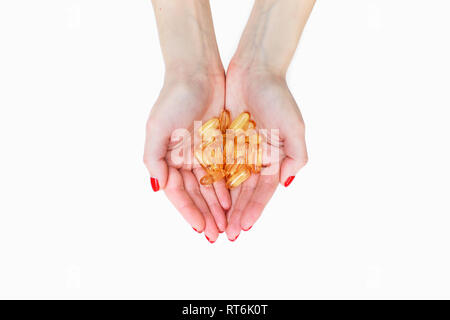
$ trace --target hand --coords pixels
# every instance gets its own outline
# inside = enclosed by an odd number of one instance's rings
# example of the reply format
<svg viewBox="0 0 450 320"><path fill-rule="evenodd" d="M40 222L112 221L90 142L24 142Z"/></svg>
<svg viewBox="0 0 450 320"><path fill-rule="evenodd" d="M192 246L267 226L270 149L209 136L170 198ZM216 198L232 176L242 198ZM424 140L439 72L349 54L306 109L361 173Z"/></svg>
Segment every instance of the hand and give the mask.
<svg viewBox="0 0 450 320"><path fill-rule="evenodd" d="M224 210L230 207L230 196L223 181L216 182L213 186L201 186L198 181L205 173L202 168L194 168L191 163L177 163L171 158L173 154L178 154L183 151L183 144L178 143L171 137L174 131L181 128L192 132L194 121L205 120L218 115L224 108L224 74L202 75L188 75L184 76L179 71L176 75L166 74L166 81L157 101L152 109L147 125L144 161L152 177L152 186L155 192L163 188L169 199L192 227L198 232L204 231L207 238L211 243L217 239L219 233L226 229L226 220ZM190 153L193 148L189 148Z"/></svg>
<svg viewBox="0 0 450 320"><path fill-rule="evenodd" d="M232 207L227 214L228 226L226 231L229 239L234 241L238 237L241 230L249 230L257 220L276 189L278 182L288 186L300 168L306 164L307 157L302 116L286 84L285 75L298 43L300 36L313 7L315 0L257 0L254 4L249 20L243 33L237 50L229 66L226 81L226 106L235 118L241 111L249 111L256 122L258 129L279 129L279 137L267 136L263 142L264 148L270 147L274 151L279 151L279 157L263 158L264 167L259 175L253 175L238 188L231 191Z"/></svg>
<svg viewBox="0 0 450 320"><path fill-rule="evenodd" d="M245 111L249 111L257 125L257 129L267 129L269 134L263 138L264 149L270 148L274 151L278 151L280 157L272 158L265 157L263 161L264 167L259 175L253 175L238 188L231 190L232 206L227 214L228 224L226 232L229 239L233 241L239 236L241 230L249 230L260 216L264 208L280 183L287 187L292 181L296 173L307 163L307 155L303 120L299 109L287 86L284 78L261 68L248 68L232 62L227 72L226 83L226 108L230 110L233 118ZM279 138L270 135L270 129L279 129Z"/></svg>

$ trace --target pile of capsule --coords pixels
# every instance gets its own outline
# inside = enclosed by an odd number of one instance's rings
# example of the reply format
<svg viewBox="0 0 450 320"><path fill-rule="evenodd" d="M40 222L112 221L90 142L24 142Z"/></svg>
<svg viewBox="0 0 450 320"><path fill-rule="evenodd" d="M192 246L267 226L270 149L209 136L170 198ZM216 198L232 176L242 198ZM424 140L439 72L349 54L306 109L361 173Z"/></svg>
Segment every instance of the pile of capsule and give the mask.
<svg viewBox="0 0 450 320"><path fill-rule="evenodd" d="M262 164L262 149L260 137L256 130L256 123L250 119L250 114L247 112L243 112L231 122L230 114L228 110L223 110L219 118L211 118L199 128L198 132L201 138L201 143L195 147L194 153L195 157L201 166L205 169L206 173L200 180L201 185L208 185L225 178L227 188L232 189L237 187L250 177L252 173L260 173Z"/></svg>

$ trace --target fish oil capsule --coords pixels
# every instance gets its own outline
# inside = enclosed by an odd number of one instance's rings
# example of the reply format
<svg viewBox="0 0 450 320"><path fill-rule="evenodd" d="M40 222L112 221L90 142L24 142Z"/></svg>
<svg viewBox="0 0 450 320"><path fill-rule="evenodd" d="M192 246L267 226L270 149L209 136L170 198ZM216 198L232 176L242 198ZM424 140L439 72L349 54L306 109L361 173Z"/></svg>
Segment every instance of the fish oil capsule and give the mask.
<svg viewBox="0 0 450 320"><path fill-rule="evenodd" d="M225 163L233 163L235 158L235 137L231 134L227 133L226 136L226 138L224 144Z"/></svg>
<svg viewBox="0 0 450 320"><path fill-rule="evenodd" d="M202 150L203 150L207 147L210 146L214 141L215 143L215 137L213 136L209 137L207 139L203 139L201 143L198 148Z"/></svg>
<svg viewBox="0 0 450 320"><path fill-rule="evenodd" d="M204 162L209 166L214 166L214 168L219 168L221 169L223 165L223 154L222 147L220 144L216 143L213 145L211 145L205 148L203 156Z"/></svg>
<svg viewBox="0 0 450 320"><path fill-rule="evenodd" d="M241 184L250 177L251 174L249 169L245 166L243 168L228 178L227 182L226 184L227 188L231 189L235 188Z"/></svg>
<svg viewBox="0 0 450 320"><path fill-rule="evenodd" d="M246 127L243 129L248 130L255 129L256 125L255 121L251 120L249 120Z"/></svg>
<svg viewBox="0 0 450 320"><path fill-rule="evenodd" d="M236 135L235 146L235 159L242 158L246 159L245 158L246 150L246 137L243 133L237 136Z"/></svg>
<svg viewBox="0 0 450 320"><path fill-rule="evenodd" d="M216 141L216 140L220 141L220 139L221 131L217 129L213 128L211 128L206 131L206 133L205 131L201 137L202 139L202 141Z"/></svg>
<svg viewBox="0 0 450 320"><path fill-rule="evenodd" d="M203 185L209 185L224 178L225 174L223 170L219 170L215 171L208 171L208 173L200 179L200 183Z"/></svg>
<svg viewBox="0 0 450 320"><path fill-rule="evenodd" d="M246 167L245 162L241 160L239 160L234 164L230 164L228 168L226 168L225 172L227 177L229 177L233 176L236 172L240 171L243 167Z"/></svg>
<svg viewBox="0 0 450 320"><path fill-rule="evenodd" d="M223 110L220 116L219 121L219 129L223 132L225 132L228 128L230 124L231 120L230 116L230 112L227 110Z"/></svg>
<svg viewBox="0 0 450 320"><path fill-rule="evenodd" d="M203 154L203 150L200 148L196 148L194 152L194 155L197 160L199 163L203 168L207 168L208 166L208 164L204 161L207 159L203 159L207 157L204 157Z"/></svg>
<svg viewBox="0 0 450 320"><path fill-rule="evenodd" d="M247 112L242 112L238 117L234 119L232 123L230 124L229 129L233 130L244 129L247 125L248 122L250 118L250 114Z"/></svg>
<svg viewBox="0 0 450 320"><path fill-rule="evenodd" d="M213 161L214 164L219 167L222 168L224 163L223 162L223 149L222 151L223 146L219 145L217 145L214 150L212 157Z"/></svg>
<svg viewBox="0 0 450 320"><path fill-rule="evenodd" d="M217 118L213 118L209 120L200 127L198 131L200 135L201 136L202 136L210 130L213 129L218 129L219 127L219 119Z"/></svg>
<svg viewBox="0 0 450 320"><path fill-rule="evenodd" d="M257 149L257 153L256 162L254 166L252 171L255 173L259 173L261 171L262 163L262 148L260 144L259 144Z"/></svg>
<svg viewBox="0 0 450 320"><path fill-rule="evenodd" d="M254 130L250 130L250 135L247 136L248 140L247 160L247 164L255 164L256 162L258 143L259 145L259 135Z"/></svg>
<svg viewBox="0 0 450 320"><path fill-rule="evenodd" d="M246 161L245 161L247 165L252 166L256 163L257 153L257 145L253 144L254 143L249 143L247 150L246 157Z"/></svg>

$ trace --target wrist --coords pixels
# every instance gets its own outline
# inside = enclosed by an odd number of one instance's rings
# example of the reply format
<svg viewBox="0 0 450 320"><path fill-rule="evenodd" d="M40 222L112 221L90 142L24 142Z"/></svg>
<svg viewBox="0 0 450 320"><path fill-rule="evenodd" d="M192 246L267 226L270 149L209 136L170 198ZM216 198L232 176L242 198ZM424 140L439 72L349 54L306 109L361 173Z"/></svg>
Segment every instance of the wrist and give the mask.
<svg viewBox="0 0 450 320"><path fill-rule="evenodd" d="M286 76L285 70L279 67L265 63L256 59L248 59L237 54L236 53L229 64L227 72L227 81L229 77L236 78L246 82L274 81L279 82L285 82Z"/></svg>
<svg viewBox="0 0 450 320"><path fill-rule="evenodd" d="M192 65L187 63L185 64L175 64L170 66L166 66L164 81L164 86L183 85L194 85L198 87L207 89L210 88L224 87L225 83L225 73L222 66L206 66Z"/></svg>

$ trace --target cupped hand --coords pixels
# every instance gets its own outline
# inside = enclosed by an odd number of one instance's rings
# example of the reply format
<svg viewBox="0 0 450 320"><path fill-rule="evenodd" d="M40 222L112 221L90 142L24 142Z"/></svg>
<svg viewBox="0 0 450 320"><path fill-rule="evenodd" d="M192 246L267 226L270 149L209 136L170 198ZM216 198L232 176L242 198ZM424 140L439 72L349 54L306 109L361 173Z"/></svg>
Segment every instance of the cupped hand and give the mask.
<svg viewBox="0 0 450 320"><path fill-rule="evenodd" d="M271 154L264 152L263 161L263 168L260 174L253 175L238 188L231 190L232 207L227 213L228 226L226 232L229 240L234 241L239 235L241 230L247 231L251 228L260 216L264 208L274 193L279 183L287 187L292 181L296 174L307 162L307 155L304 124L301 114L296 102L287 86L284 76L278 75L262 68L243 67L231 62L227 72L226 83L226 107L234 118L242 112L248 111L257 124L257 130L263 129L268 131L261 131L263 149L268 150Z"/></svg>
<svg viewBox="0 0 450 320"><path fill-rule="evenodd" d="M152 109L147 123L144 162L151 176L151 182L154 192L163 189L168 198L191 226L198 232L204 231L205 235L210 242L214 242L217 238L219 233L225 231L227 223L224 211L230 207L231 203L230 195L223 181L216 182L213 186L203 186L198 181L205 173L201 167L192 164L192 148L184 149L188 140L178 141L172 134L180 129L185 129L191 133L191 144L193 140L193 127L194 121L204 121L219 114L224 109L224 92L225 80L223 74L214 75L188 74L177 73L172 76L167 74L161 93ZM173 154L181 154L185 161L181 162L172 160ZM191 154L187 157L182 153L186 150Z"/></svg>

